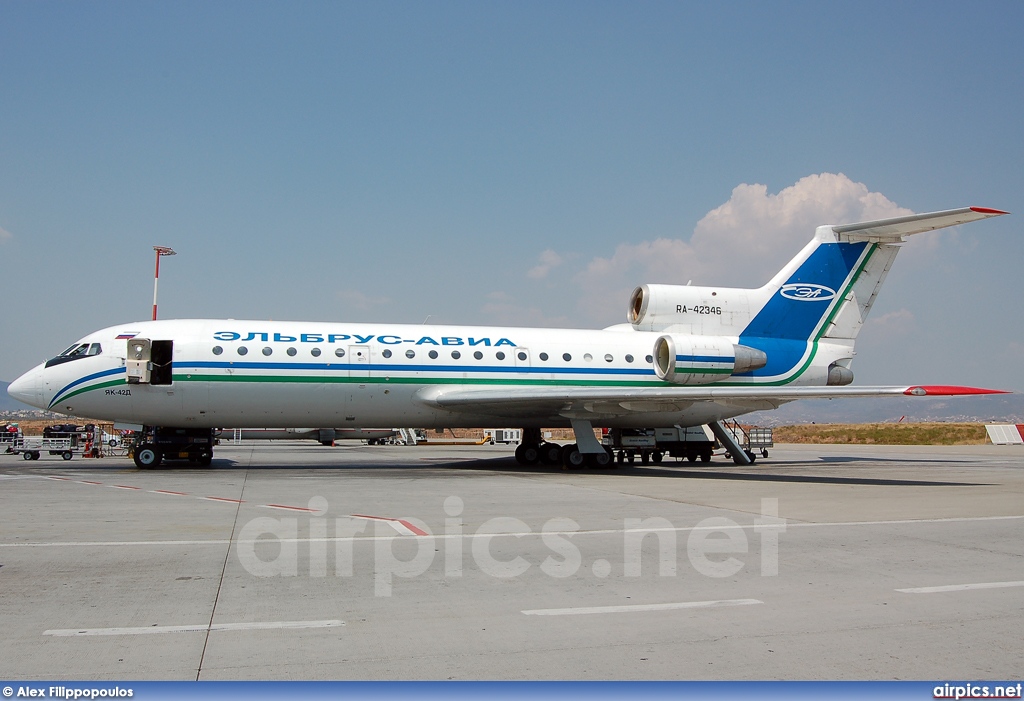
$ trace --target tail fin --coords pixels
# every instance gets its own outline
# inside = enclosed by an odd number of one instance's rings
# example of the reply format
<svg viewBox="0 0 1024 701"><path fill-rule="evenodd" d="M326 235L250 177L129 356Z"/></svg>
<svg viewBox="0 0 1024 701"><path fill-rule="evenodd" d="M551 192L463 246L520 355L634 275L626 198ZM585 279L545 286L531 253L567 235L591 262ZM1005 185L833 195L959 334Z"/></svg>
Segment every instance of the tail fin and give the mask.
<svg viewBox="0 0 1024 701"><path fill-rule="evenodd" d="M851 347L906 236L1003 214L1000 210L973 207L848 225L818 227L813 239L769 282L759 289L748 289L645 284L633 290L626 317L635 330L711 336L739 336L741 344L756 348L768 354L770 367L757 371L758 376L776 375L804 356L808 341L827 340Z"/></svg>
<svg viewBox="0 0 1024 701"><path fill-rule="evenodd" d="M814 238L790 263L759 291L766 301L740 336L800 341L829 339L853 341L861 329L890 268L906 236L1004 214L1001 210L972 207L841 226L819 226Z"/></svg>

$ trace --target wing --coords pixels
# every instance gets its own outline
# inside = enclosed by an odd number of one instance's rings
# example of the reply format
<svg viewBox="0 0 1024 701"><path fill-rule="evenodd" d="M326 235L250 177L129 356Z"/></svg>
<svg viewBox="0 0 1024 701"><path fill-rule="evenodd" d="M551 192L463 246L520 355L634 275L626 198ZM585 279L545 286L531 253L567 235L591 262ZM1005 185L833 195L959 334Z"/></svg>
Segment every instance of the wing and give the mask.
<svg viewBox="0 0 1024 701"><path fill-rule="evenodd" d="M635 388L545 387L470 388L460 386L437 386L420 390L416 395L419 400L433 407L464 413L511 417L516 416L578 418L584 417L593 419L621 417L636 413L655 413L684 411L696 403L710 402L747 411L772 409L797 399L899 396L945 396L1007 393L1001 390L953 386L885 386L767 387L716 387L711 386Z"/></svg>

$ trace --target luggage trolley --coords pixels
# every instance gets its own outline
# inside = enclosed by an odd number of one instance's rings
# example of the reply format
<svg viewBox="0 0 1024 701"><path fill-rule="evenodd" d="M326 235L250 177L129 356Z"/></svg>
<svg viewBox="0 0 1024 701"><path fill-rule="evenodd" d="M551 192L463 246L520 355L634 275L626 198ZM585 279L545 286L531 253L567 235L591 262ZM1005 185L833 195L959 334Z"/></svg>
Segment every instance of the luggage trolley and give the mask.
<svg viewBox="0 0 1024 701"><path fill-rule="evenodd" d="M59 455L66 461L71 460L74 454L73 438L58 438L38 436L16 438L12 447L12 452L16 454L20 453L25 460L38 460L44 450L51 455Z"/></svg>

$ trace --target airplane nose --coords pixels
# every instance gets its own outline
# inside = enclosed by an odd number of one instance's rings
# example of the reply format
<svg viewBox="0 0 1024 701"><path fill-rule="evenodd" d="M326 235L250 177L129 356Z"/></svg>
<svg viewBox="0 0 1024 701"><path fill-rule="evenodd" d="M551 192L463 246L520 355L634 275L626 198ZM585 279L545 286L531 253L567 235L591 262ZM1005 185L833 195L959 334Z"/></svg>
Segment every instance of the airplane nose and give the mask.
<svg viewBox="0 0 1024 701"><path fill-rule="evenodd" d="M39 365L15 380L8 386L7 391L12 398L29 405L42 409L46 408L42 398L42 375L43 365Z"/></svg>

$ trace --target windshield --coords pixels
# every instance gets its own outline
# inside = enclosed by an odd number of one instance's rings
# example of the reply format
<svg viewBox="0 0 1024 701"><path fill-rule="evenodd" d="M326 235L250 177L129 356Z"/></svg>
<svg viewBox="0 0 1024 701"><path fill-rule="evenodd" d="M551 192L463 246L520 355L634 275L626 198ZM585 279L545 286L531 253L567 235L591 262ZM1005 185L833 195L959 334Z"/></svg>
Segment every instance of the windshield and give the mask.
<svg viewBox="0 0 1024 701"><path fill-rule="evenodd" d="M100 343L76 343L66 349L60 354L46 363L45 366L48 367L81 358L98 355L102 353L102 348Z"/></svg>

